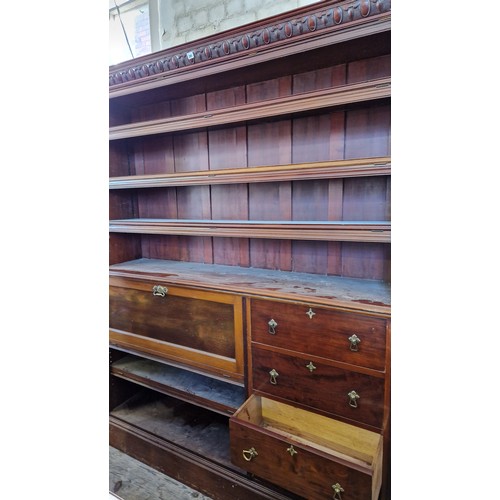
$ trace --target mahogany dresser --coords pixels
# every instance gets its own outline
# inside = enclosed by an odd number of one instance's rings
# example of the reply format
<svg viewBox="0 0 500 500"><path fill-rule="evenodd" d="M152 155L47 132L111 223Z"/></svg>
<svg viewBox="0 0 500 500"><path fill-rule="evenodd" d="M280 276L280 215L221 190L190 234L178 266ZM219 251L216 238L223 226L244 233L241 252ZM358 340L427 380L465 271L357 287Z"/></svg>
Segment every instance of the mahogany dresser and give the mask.
<svg viewBox="0 0 500 500"><path fill-rule="evenodd" d="M301 499L373 500L390 498L390 23L390 0L345 0L322 2L128 62L110 68L110 204L110 445L216 499Z"/></svg>

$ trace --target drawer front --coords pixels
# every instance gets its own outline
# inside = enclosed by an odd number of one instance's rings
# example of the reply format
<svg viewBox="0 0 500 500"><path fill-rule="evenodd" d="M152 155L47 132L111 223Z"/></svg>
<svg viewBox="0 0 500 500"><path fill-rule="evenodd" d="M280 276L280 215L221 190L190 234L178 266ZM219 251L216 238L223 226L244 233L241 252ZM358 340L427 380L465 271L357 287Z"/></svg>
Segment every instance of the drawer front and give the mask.
<svg viewBox="0 0 500 500"><path fill-rule="evenodd" d="M386 335L386 320L354 313L343 312L319 307L262 300L251 300L251 335L253 341L299 352L306 353L377 370L385 370Z"/></svg>
<svg viewBox="0 0 500 500"><path fill-rule="evenodd" d="M297 443L261 430L257 427L244 424L235 419L230 419L231 460L234 464L247 471L308 499L315 499L368 500L372 498L372 476L367 472L354 469L343 463L333 461L320 453L303 448ZM333 486L338 484L342 489L340 495L335 496Z"/></svg>
<svg viewBox="0 0 500 500"><path fill-rule="evenodd" d="M211 372L226 372L237 374L237 378L242 378L243 368L242 349L242 301L240 297L214 292L206 292L177 287L172 287L165 283L153 283L111 278L109 293L110 301L109 307L110 335L111 342L119 346L133 348L172 360L196 366Z"/></svg>
<svg viewBox="0 0 500 500"><path fill-rule="evenodd" d="M288 356L254 347L252 349L252 373L253 389L262 393L278 397L313 408L378 428L382 428L384 401L384 379L350 371L296 357Z"/></svg>

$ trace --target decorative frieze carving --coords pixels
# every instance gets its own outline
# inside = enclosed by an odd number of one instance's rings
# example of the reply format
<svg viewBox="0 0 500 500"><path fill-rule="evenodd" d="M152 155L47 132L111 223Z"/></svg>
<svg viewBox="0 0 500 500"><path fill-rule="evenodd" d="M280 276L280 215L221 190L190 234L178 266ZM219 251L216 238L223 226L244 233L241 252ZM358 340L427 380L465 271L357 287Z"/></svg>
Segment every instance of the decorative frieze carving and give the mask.
<svg viewBox="0 0 500 500"><path fill-rule="evenodd" d="M158 59L140 64L130 61L130 67L122 66L119 70L111 71L109 77L109 83L110 87L141 79L190 66L213 59L228 57L242 52L249 51L293 39L299 36L307 36L325 29L339 27L371 16L390 11L390 0L350 0L342 2L329 2L322 10L304 15L302 17L279 21L273 25L262 27L252 32L238 33L228 38L223 38L211 42L207 45L178 52L173 49L162 51L152 55Z"/></svg>

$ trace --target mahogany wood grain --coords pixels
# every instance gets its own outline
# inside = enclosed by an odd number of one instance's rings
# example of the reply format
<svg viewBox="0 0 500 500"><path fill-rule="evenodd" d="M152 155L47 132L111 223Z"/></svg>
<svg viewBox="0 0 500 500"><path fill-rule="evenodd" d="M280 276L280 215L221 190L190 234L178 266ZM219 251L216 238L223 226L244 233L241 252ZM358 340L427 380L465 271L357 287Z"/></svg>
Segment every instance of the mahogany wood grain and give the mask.
<svg viewBox="0 0 500 500"><path fill-rule="evenodd" d="M238 167L243 168L247 166L247 139L245 126L234 127L208 131L209 146L209 158L210 168L219 169ZM211 186L211 210L213 218L230 219L248 219L248 189L246 185L239 184L221 186L217 185ZM245 267L249 265L249 254L248 239L217 238L212 241L214 259L214 263L223 263L231 265L240 265ZM211 112L245 104L246 98L245 87L237 87L223 91L211 92L207 94L207 111Z"/></svg>
<svg viewBox="0 0 500 500"><path fill-rule="evenodd" d="M275 27L260 22L203 39L199 46L187 44L144 57L117 66L127 73L110 72L110 343L118 354L111 359L111 442L218 500L331 498L333 483L342 483L344 499L377 500L382 476L384 500L390 496L390 358L391 112L390 1L328 0L317 5L274 17ZM222 379L240 390L238 403L222 401L214 397ZM244 460L241 450L257 444L264 461ZM227 415L240 404L243 393L250 397L231 420L234 439L230 446ZM170 289L165 300L152 296L152 286L160 283ZM348 393L354 389L360 396L357 409L350 407ZM361 340L358 351L350 351L349 336L355 333ZM267 332L270 316L278 322L277 334ZM300 453L294 457L285 452L292 442ZM183 51L192 50L197 59L191 65ZM279 373L276 385L269 382L272 367ZM165 306L158 311L156 298Z"/></svg>
<svg viewBox="0 0 500 500"><path fill-rule="evenodd" d="M172 234L177 235L210 236L224 238L256 238L329 241L380 242L389 244L391 235L390 222L381 221L276 221L224 220L161 219L123 219L110 221L109 230L113 232L149 234Z"/></svg>
<svg viewBox="0 0 500 500"><path fill-rule="evenodd" d="M241 381L243 377L242 301L240 297L234 295L209 291L201 291L173 286L166 280L157 280L155 285L165 286L167 290L166 296L154 296L153 287L149 282L124 279L110 276L110 343L118 347L136 349L140 352L155 354L164 358L200 369L207 373L212 373Z"/></svg>
<svg viewBox="0 0 500 500"><path fill-rule="evenodd" d="M241 73L250 72L246 79L251 78L253 74L259 79L275 70L274 76L286 75L290 67L290 59L298 67L302 69L321 66L326 58L338 63L359 58L360 54L373 55L387 53L387 47L390 42L390 3L384 2L384 6L388 11L382 12L364 20L356 21L345 29L334 26L323 30L315 30L300 37L291 37L287 43L280 42L262 47L254 53L242 52L228 56L212 65L210 60L158 75L154 74L149 77L116 85L110 89L110 99L132 96L138 93L147 94L152 92L156 98L155 90L168 86L178 93L183 86L188 93L199 87L196 83L213 86L225 79L230 87L241 81ZM118 65L117 69L122 68L128 71L131 62ZM303 8L299 17L307 15L307 8ZM146 62L152 56L146 56L139 59ZM223 33L226 37L237 32L234 30L229 33ZM184 50L192 50L191 43ZM288 17L287 21L297 21ZM161 54L167 55L169 51L165 51ZM209 38L205 43L211 43ZM259 31L263 28L258 26Z"/></svg>
<svg viewBox="0 0 500 500"><path fill-rule="evenodd" d="M293 93L296 94L335 87L339 87L346 84L346 64L340 64L324 68L316 69L306 72L300 73L293 75Z"/></svg>
<svg viewBox="0 0 500 500"><path fill-rule="evenodd" d="M344 179L343 206L343 216L349 220L364 220L368 217L380 220L384 220L388 217L387 208L390 202L387 177L372 177L360 179Z"/></svg>
<svg viewBox="0 0 500 500"><path fill-rule="evenodd" d="M342 160L344 152L344 124L345 114L342 110L316 117L298 118L294 120L293 153L294 162L300 162L307 158L311 161ZM293 270L300 272L315 272L340 274L339 265L332 262L332 256L340 254L339 243L313 243L309 241L293 241L292 250ZM345 84L345 64L332 67L316 70L294 76L294 92L298 93L317 90ZM325 219L334 220L342 217L341 207L342 183L336 185L336 198L332 199L331 193L327 182L323 185L329 195L325 198L324 192L321 203L315 194L310 198L315 200L314 204L305 204L309 208L322 206ZM313 184L296 182L294 186L294 212L300 217L310 218L305 211L302 215L297 190ZM331 203L337 208L332 210Z"/></svg>
<svg viewBox="0 0 500 500"><path fill-rule="evenodd" d="M344 491L348 492L349 496L341 497L356 500L378 499L371 496L372 484L371 476L366 469L362 472L340 463L330 460L320 452L316 452L311 445L303 447L293 439L293 433L287 439L271 432L266 433L253 426L231 420L230 425L232 460L241 467L245 467L250 473L271 481L311 500L323 500L327 498L332 498L332 486L337 483L341 484ZM243 457L243 451L253 448L257 450L258 456L247 463ZM287 451L292 446L297 453L293 458Z"/></svg>
<svg viewBox="0 0 500 500"><path fill-rule="evenodd" d="M261 480L249 477L241 470L237 470L233 467L226 467L218 463L209 457L204 457L174 443L170 440L155 436L133 425L111 416L110 421L110 445L158 470L163 473L175 478L216 500L233 500L237 498L241 500L301 500L301 497L285 492L281 492L278 488L265 484Z"/></svg>
<svg viewBox="0 0 500 500"><path fill-rule="evenodd" d="M273 159L273 151L278 156L277 164L269 166L258 166L246 168L235 168L219 170L202 170L190 173L150 175L132 175L111 177L109 181L109 189L123 189L204 185L242 183L284 182L293 180L347 178L355 177L391 175L391 157L362 158L353 160L336 160L330 161L290 164L282 160L284 157L279 148L267 148L262 142L270 138L265 134L250 139L252 127L249 127L249 140L251 144L249 155L254 159L259 156L261 163L265 163L265 157ZM282 137L290 144L291 138L288 126L286 131L280 136L271 136L271 142ZM251 155L250 151L256 149L261 155ZM261 185L255 188L260 189Z"/></svg>
<svg viewBox="0 0 500 500"><path fill-rule="evenodd" d="M155 235L141 234L142 254L143 258L159 259L182 260L181 256L186 253L186 249L191 247L186 247L183 241L186 237L174 235L168 236Z"/></svg>
<svg viewBox="0 0 500 500"><path fill-rule="evenodd" d="M154 119L158 119L167 118L172 116L172 105L171 101L167 100L161 100L160 102L146 103L141 106L136 106L132 108L131 121L135 122L139 122Z"/></svg>
<svg viewBox="0 0 500 500"><path fill-rule="evenodd" d="M173 284L192 287L196 289L216 290L259 297L276 298L283 301L302 302L339 308L339 310L370 313L376 316L386 317L390 315L390 286L382 281L354 279L342 277L290 272L286 273L263 269L247 269L234 266L220 265L210 265L197 263L148 259L139 259L134 261L120 263L110 267L110 276L134 278L153 284L159 279L167 280Z"/></svg>
<svg viewBox="0 0 500 500"><path fill-rule="evenodd" d="M225 382L217 379L145 358L128 354L115 362L111 366L111 373L116 376L154 390L163 394L169 395L201 407L226 415L231 415L245 402L245 390L243 386Z"/></svg>
<svg viewBox="0 0 500 500"><path fill-rule="evenodd" d="M383 372L386 368L386 320L359 314L346 313L335 310L315 307L311 308L307 303L301 304L292 304L275 301L268 301L251 299L251 337L254 342L331 359L353 365L362 366ZM351 350L351 343L349 339L354 333L360 341L355 350ZM277 324L273 334L269 333L269 327L268 323L272 318ZM311 319L307 314L309 310L313 311Z"/></svg>
<svg viewBox="0 0 500 500"><path fill-rule="evenodd" d="M349 62L347 66L347 78L346 83L355 83L371 79L382 78L391 75L391 54L386 54L378 57L365 58L360 60Z"/></svg>
<svg viewBox="0 0 500 500"><path fill-rule="evenodd" d="M128 143L125 141L114 141L109 143L109 177L126 176L134 175L136 174L135 170L131 170L128 158Z"/></svg>
<svg viewBox="0 0 500 500"><path fill-rule="evenodd" d="M141 249L141 236L136 235L114 233L109 235L109 264L113 265L121 262L132 261L140 258L144 256Z"/></svg>
<svg viewBox="0 0 500 500"><path fill-rule="evenodd" d="M166 135L144 137L140 142L142 154L141 163L144 174L146 175L163 174L161 173L170 174L175 172L175 166L173 142L173 137Z"/></svg>
<svg viewBox="0 0 500 500"><path fill-rule="evenodd" d="M381 437L375 433L335 421L264 397L252 396L229 421L231 441L231 456L234 463L254 474L269 479L311 499L323 499L332 497L332 485L337 482L341 484L345 492L345 498L377 500L380 487L381 451ZM246 461L243 452L252 446L258 454ZM290 452L291 444L295 452Z"/></svg>
<svg viewBox="0 0 500 500"><path fill-rule="evenodd" d="M291 136L292 120L281 120L276 122L262 123L258 125L248 125L248 163L250 167L261 165L290 165L292 159ZM291 220L291 182L275 182L257 185L250 183L248 187L249 219L262 220L271 213L283 220ZM287 240L250 239L250 266L272 269L291 270L291 242ZM282 78L270 80L247 86L247 99L248 103L292 95L292 80L290 75ZM245 173L250 174L257 169L247 168Z"/></svg>
<svg viewBox="0 0 500 500"><path fill-rule="evenodd" d="M387 278L387 272L390 267L390 246L378 243L356 243L344 242L342 245L342 276L349 276L355 278L382 280Z"/></svg>
<svg viewBox="0 0 500 500"><path fill-rule="evenodd" d="M361 102L375 101L390 97L390 78L383 78L367 82L360 83L276 99L216 110L204 113L198 113L167 119L146 121L142 123L122 125L110 128L109 135L110 140L149 135L191 130L203 129L209 127L231 124L280 116Z"/></svg>
<svg viewBox="0 0 500 500"><path fill-rule="evenodd" d="M259 344L252 344L252 369L253 389L258 393L290 402L312 410L316 409L351 423L364 424L380 430L383 424L384 408L384 379L374 372L373 376L341 368L311 355L297 353L293 356L282 353ZM355 408L350 406L348 394L354 390L360 397ZM270 373L273 369L277 371L276 384L271 383ZM306 366L312 361L316 369L311 372Z"/></svg>
<svg viewBox="0 0 500 500"><path fill-rule="evenodd" d="M169 295L168 299L151 298L151 304L146 304L151 294L147 295L139 291L110 287L110 327L116 329L194 349L206 351L222 356L235 358L234 334L233 329L234 320L231 306L200 300Z"/></svg>
<svg viewBox="0 0 500 500"><path fill-rule="evenodd" d="M177 175L185 175L190 172L209 169L208 144L207 132L195 132L173 136L175 171ZM177 189L179 218L194 217L209 218L211 213L210 198L210 190L208 186L202 186L198 188L184 189ZM210 238L188 238L178 235L177 242L180 260L192 257L195 261L212 262L213 258L212 243ZM194 113L206 110L205 94L201 94L187 98L179 99L172 102L172 112L175 117L187 113Z"/></svg>
<svg viewBox="0 0 500 500"><path fill-rule="evenodd" d="M348 110L346 117L346 128L345 159L364 157L391 155L390 144L391 137L390 128L390 105L384 104L379 104L368 107Z"/></svg>

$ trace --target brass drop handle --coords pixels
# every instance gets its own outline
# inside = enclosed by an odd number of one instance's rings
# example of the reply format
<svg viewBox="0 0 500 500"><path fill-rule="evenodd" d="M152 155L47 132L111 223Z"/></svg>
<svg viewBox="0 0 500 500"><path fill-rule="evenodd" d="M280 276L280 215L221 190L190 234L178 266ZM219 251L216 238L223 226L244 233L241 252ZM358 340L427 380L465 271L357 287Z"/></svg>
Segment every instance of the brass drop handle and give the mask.
<svg viewBox="0 0 500 500"><path fill-rule="evenodd" d="M255 457L258 456L258 452L256 451L254 447L253 447L248 450L243 450L242 454L244 459L249 462Z"/></svg>
<svg viewBox="0 0 500 500"><path fill-rule="evenodd" d="M298 453L294 448L293 445L291 445L287 448L286 452L287 451L292 457Z"/></svg>
<svg viewBox="0 0 500 500"><path fill-rule="evenodd" d="M273 319L271 319L268 323L268 333L274 335L276 334L276 327L278 326L277 322Z"/></svg>
<svg viewBox="0 0 500 500"><path fill-rule="evenodd" d="M279 373L274 369L273 369L269 372L270 378L270 383L274 385L278 384L276 379L279 375Z"/></svg>
<svg viewBox="0 0 500 500"><path fill-rule="evenodd" d="M344 490L341 485L337 482L336 484L332 485L332 488L334 491L333 499L336 500L342 500L341 493L345 491Z"/></svg>
<svg viewBox="0 0 500 500"><path fill-rule="evenodd" d="M158 296L165 297L168 291L168 288L160 285L155 285L152 290L154 296Z"/></svg>
<svg viewBox="0 0 500 500"><path fill-rule="evenodd" d="M349 401L349 406L356 408L358 407L357 400L361 398L360 397L356 392L356 391L353 390L348 393Z"/></svg>
<svg viewBox="0 0 500 500"><path fill-rule="evenodd" d="M348 338L348 339L350 343L350 350L355 352L359 350L358 346L361 341L357 335L355 334L354 334Z"/></svg>

